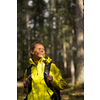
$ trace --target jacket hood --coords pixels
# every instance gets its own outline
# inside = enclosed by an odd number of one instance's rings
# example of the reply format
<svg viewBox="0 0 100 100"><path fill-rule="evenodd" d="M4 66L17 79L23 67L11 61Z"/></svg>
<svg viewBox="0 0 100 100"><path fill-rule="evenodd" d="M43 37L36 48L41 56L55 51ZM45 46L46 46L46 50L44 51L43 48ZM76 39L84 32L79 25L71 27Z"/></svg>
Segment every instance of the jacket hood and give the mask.
<svg viewBox="0 0 100 100"><path fill-rule="evenodd" d="M39 62L49 63L53 60L45 54L44 57L39 60ZM30 65L31 64L32 64L36 65L32 59L31 57L29 60Z"/></svg>

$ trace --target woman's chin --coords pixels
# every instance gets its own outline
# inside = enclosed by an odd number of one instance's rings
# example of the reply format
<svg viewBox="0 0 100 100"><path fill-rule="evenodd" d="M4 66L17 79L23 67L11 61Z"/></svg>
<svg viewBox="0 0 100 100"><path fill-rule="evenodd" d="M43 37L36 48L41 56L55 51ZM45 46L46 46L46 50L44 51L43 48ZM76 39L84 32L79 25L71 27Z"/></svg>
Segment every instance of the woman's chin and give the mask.
<svg viewBox="0 0 100 100"><path fill-rule="evenodd" d="M43 58L45 56L41 56L38 58Z"/></svg>

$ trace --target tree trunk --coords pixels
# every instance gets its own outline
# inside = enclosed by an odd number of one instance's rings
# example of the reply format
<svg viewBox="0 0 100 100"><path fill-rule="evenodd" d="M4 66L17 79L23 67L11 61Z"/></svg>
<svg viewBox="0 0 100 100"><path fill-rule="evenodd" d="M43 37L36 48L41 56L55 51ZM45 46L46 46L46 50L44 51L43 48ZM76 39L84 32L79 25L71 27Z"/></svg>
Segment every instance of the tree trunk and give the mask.
<svg viewBox="0 0 100 100"><path fill-rule="evenodd" d="M66 45L64 41L63 43L63 55L64 61L63 59L64 63L64 70L66 74L67 67L66 56Z"/></svg>
<svg viewBox="0 0 100 100"><path fill-rule="evenodd" d="M54 38L53 25L53 14L52 10L54 9L54 0L49 0L50 10L50 26L51 30L50 28L51 38L51 54L52 62L55 63L54 52L54 47L55 43L54 42Z"/></svg>
<svg viewBox="0 0 100 100"><path fill-rule="evenodd" d="M73 53L72 47L73 43L73 37L72 32L74 31L70 31L70 60L71 72L71 77L72 85L76 84L75 83L75 70L74 66Z"/></svg>
<svg viewBox="0 0 100 100"><path fill-rule="evenodd" d="M55 62L54 59L54 37L51 31L51 50L52 62L54 63Z"/></svg>
<svg viewBox="0 0 100 100"><path fill-rule="evenodd" d="M27 39L28 51L28 60L30 57L30 37L29 24L29 15L28 4L29 0L25 0L25 4L26 12L26 29Z"/></svg>
<svg viewBox="0 0 100 100"><path fill-rule="evenodd" d="M67 59L66 50L66 45L65 36L64 27L63 29L63 40L64 38L63 45L63 55L64 67L64 71L66 74L67 70L67 64L66 57Z"/></svg>
<svg viewBox="0 0 100 100"><path fill-rule="evenodd" d="M70 69L71 67L70 71L71 69L71 81L72 85L75 85L75 69L73 55L73 48L72 50L73 44L73 37L74 33L73 24L73 12L72 7L69 7L69 13L70 11L69 16L69 27L70 41L70 58L69 56L70 60L69 58L70 62L69 60L70 64Z"/></svg>
<svg viewBox="0 0 100 100"><path fill-rule="evenodd" d="M55 32L56 30L55 35L55 63L58 67L58 61L57 63L58 56L57 51L58 53L58 24L59 20L58 15L58 0L56 0L55 7L56 10L55 13L56 20L55 18L56 25L56 29Z"/></svg>
<svg viewBox="0 0 100 100"><path fill-rule="evenodd" d="M83 19L83 0L76 0L76 36L77 40L76 38L77 48L77 52L76 63L77 61L76 66L76 86L79 86L84 83L84 36L83 32L84 34L83 29L84 31L83 22L84 24Z"/></svg>
<svg viewBox="0 0 100 100"><path fill-rule="evenodd" d="M43 23L44 19L44 16L43 18L44 13L43 9L43 5L42 5L39 3L38 7L39 5L42 9L41 8L41 13L39 15L39 21L40 33L40 40L43 44L44 37L43 36L43 31L44 21Z"/></svg>

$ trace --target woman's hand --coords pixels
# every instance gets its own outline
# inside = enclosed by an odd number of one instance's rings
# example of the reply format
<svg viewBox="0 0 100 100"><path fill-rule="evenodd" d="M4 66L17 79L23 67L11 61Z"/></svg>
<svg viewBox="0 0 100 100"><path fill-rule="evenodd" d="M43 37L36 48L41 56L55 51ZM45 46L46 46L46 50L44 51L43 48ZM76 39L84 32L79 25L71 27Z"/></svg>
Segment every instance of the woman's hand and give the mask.
<svg viewBox="0 0 100 100"><path fill-rule="evenodd" d="M26 88L26 84L27 78L26 78L23 83L25 88Z"/></svg>
<svg viewBox="0 0 100 100"><path fill-rule="evenodd" d="M54 80L52 79L54 78L50 75L48 75L47 78L47 82Z"/></svg>
<svg viewBox="0 0 100 100"><path fill-rule="evenodd" d="M26 85L27 78L26 78L23 83L25 88L26 88L26 87L27 83ZM28 81L28 85L30 82L31 81Z"/></svg>

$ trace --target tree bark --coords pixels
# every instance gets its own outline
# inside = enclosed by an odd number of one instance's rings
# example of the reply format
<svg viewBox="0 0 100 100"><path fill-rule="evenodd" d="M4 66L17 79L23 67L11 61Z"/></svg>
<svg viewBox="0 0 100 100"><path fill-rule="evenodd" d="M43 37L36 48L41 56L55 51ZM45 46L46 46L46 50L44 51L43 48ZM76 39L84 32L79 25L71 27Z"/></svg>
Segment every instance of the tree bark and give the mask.
<svg viewBox="0 0 100 100"><path fill-rule="evenodd" d="M83 30L84 26L83 28L84 21L83 23L83 0L76 0L76 36L77 40L76 38L77 48L77 52L76 63L77 61L76 66L76 86L79 86L84 83L84 36L83 32L84 34Z"/></svg>
<svg viewBox="0 0 100 100"><path fill-rule="evenodd" d="M73 86L75 83L75 70L74 66L73 53L72 47L73 43L73 35L71 30L70 33L70 60L71 72L71 81Z"/></svg>
<svg viewBox="0 0 100 100"><path fill-rule="evenodd" d="M29 24L29 15L28 4L29 0L25 0L25 4L26 12L26 29L27 39L28 51L28 60L30 57L30 37Z"/></svg>
<svg viewBox="0 0 100 100"><path fill-rule="evenodd" d="M67 70L67 62L66 59L67 61L66 57L67 59L66 51L66 43L65 38L64 27L63 29L63 40L64 38L63 45L63 55L64 67L64 71L66 74Z"/></svg>
<svg viewBox="0 0 100 100"><path fill-rule="evenodd" d="M54 9L54 0L49 0L50 10L50 24L51 30L50 28L51 38L51 54L52 62L55 63L54 48L54 44L55 45L54 41L54 37L53 26L53 14L52 10Z"/></svg>

